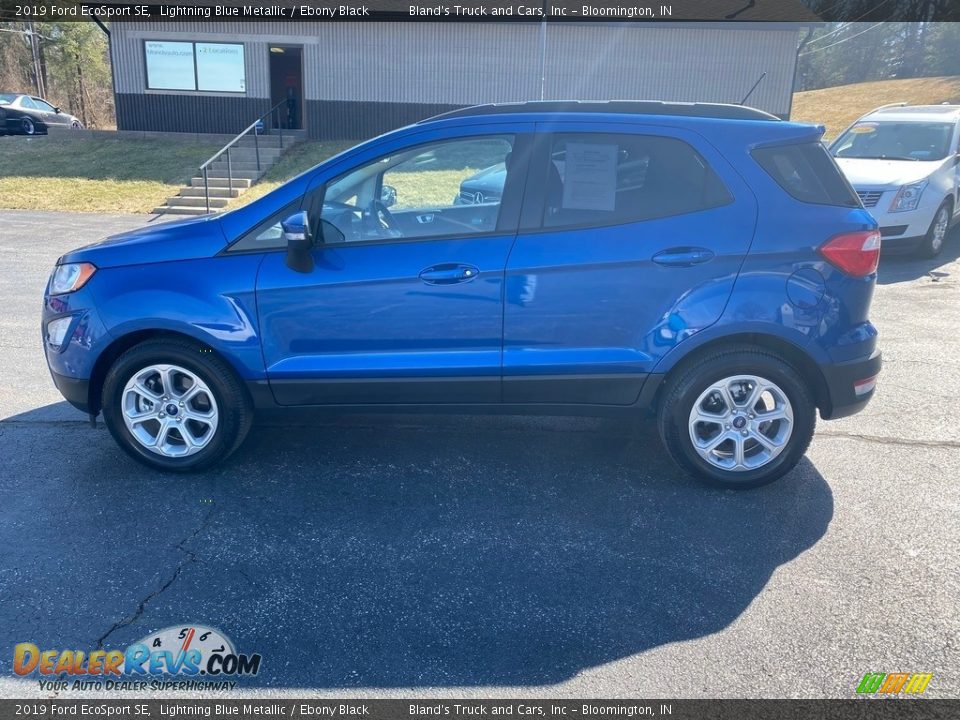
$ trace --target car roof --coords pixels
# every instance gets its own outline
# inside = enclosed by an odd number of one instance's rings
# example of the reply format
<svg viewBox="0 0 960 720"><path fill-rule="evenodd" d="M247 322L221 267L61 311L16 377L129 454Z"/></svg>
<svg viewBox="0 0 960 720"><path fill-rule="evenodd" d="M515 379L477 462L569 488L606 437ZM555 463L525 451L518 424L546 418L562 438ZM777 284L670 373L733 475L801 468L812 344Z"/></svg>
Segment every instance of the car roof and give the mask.
<svg viewBox="0 0 960 720"><path fill-rule="evenodd" d="M687 103L681 102L612 100L608 101L535 101L512 103L488 104L462 108L431 117L420 123L425 123L439 120L497 115L532 114L550 116L558 114L587 114L648 115L781 122L776 116L754 108L740 105L717 103Z"/></svg>
<svg viewBox="0 0 960 720"><path fill-rule="evenodd" d="M864 116L861 120L913 122L956 122L960 117L960 105L942 104L944 105L898 105L879 108Z"/></svg>

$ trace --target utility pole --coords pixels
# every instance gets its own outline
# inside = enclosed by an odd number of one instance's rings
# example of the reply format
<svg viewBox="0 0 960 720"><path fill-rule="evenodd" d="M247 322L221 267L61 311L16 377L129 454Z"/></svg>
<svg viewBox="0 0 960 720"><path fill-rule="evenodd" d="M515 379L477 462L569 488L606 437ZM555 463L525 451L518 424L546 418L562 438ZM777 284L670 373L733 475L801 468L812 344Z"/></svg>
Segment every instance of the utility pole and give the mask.
<svg viewBox="0 0 960 720"><path fill-rule="evenodd" d="M36 90L39 97L45 97L45 91L38 42L38 36L35 29L35 25L33 21L28 21L28 32L30 39L31 50L34 68Z"/></svg>

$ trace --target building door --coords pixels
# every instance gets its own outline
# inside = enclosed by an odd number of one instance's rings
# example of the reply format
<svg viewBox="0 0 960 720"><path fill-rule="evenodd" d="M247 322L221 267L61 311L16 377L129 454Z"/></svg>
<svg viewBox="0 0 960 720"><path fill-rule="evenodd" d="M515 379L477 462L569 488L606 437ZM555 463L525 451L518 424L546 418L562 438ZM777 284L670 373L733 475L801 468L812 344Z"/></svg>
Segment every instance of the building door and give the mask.
<svg viewBox="0 0 960 720"><path fill-rule="evenodd" d="M303 80L302 47L274 45L269 48L270 58L271 107L279 105L272 118L272 126L287 129L303 129Z"/></svg>

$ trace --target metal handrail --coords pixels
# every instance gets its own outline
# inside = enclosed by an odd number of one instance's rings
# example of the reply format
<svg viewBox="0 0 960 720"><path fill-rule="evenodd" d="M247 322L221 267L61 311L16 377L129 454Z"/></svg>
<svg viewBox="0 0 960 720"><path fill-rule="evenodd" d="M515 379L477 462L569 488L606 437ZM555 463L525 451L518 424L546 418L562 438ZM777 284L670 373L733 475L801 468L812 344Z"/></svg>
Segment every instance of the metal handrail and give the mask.
<svg viewBox="0 0 960 720"><path fill-rule="evenodd" d="M225 153L227 154L228 174L228 186L231 198L233 189L232 166L232 159L229 150L244 137L258 126L267 116L271 115L288 101L282 100L260 116L222 148L199 167L203 175L206 210L210 212L209 180L208 167L217 160ZM258 172L262 169L261 165L259 141L259 133L254 132L257 168ZM278 132L281 150L283 147L283 131L278 121L275 128Z"/></svg>

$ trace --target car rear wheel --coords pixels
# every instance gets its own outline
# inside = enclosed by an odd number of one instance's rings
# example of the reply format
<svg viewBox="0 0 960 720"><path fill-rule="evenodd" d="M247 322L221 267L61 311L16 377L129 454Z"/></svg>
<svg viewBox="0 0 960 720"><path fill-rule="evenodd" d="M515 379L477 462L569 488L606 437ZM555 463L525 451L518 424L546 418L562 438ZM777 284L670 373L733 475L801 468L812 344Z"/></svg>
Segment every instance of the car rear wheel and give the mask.
<svg viewBox="0 0 960 720"><path fill-rule="evenodd" d="M35 135L37 131L36 126L34 122L31 118L26 117L21 119L21 130L24 134L29 135Z"/></svg>
<svg viewBox="0 0 960 720"><path fill-rule="evenodd" d="M815 429L816 407L807 384L796 370L781 358L763 350L743 348L726 350L717 355L705 356L668 381L660 408L658 420L661 437L671 457L685 471L708 484L731 489L753 488L773 482L791 470L805 453Z"/></svg>
<svg viewBox="0 0 960 720"><path fill-rule="evenodd" d="M253 414L248 396L231 368L208 349L188 342L166 340L145 342L124 353L112 366L104 383L102 399L104 419L113 437L123 449L140 462L161 470L180 472L203 470L223 460L238 448L249 431Z"/></svg>
<svg viewBox="0 0 960 720"><path fill-rule="evenodd" d="M951 215L951 207L950 202L945 200L938 209L932 221L929 229L922 243L918 249L918 254L923 257L930 258L936 257L942 252L949 230Z"/></svg>

